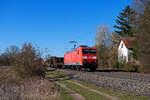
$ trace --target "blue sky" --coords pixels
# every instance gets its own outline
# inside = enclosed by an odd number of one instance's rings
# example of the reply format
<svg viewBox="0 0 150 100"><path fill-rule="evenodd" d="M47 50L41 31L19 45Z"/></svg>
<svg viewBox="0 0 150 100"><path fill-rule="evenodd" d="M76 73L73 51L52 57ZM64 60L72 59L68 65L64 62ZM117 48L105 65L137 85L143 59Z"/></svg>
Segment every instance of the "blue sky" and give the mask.
<svg viewBox="0 0 150 100"><path fill-rule="evenodd" d="M115 23L115 19L119 12L127 5L131 4L131 0L0 0L0 52L3 52L5 48L11 45L16 45L20 47L25 42L30 42L41 47L41 49L48 48L49 53L53 56L63 56L66 51L71 50L69 49L73 47L72 46L69 42L69 41L74 40L78 41L78 45L85 44L90 46L94 45L95 41L96 30L99 25L108 24L113 31L113 27L112 27Z"/></svg>

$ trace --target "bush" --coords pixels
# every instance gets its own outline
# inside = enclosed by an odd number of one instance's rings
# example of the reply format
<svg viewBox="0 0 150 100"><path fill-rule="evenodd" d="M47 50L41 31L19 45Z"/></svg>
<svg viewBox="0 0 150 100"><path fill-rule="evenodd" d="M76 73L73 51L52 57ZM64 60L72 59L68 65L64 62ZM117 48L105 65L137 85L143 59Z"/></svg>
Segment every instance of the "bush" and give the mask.
<svg viewBox="0 0 150 100"><path fill-rule="evenodd" d="M45 69L46 71L45 67L42 66L42 61L41 54L40 50L34 47L33 46L31 43L25 43L22 48L20 52L16 57L14 62L15 68L15 69L18 73L20 75L23 77L36 76L34 75L40 76L44 76L45 74Z"/></svg>
<svg viewBox="0 0 150 100"><path fill-rule="evenodd" d="M120 69L120 70L124 68L125 64L126 63L118 63L118 69Z"/></svg>
<svg viewBox="0 0 150 100"><path fill-rule="evenodd" d="M132 72L138 72L138 66L132 63L126 63L128 64L124 63L119 63L119 68L118 69L123 71Z"/></svg>
<svg viewBox="0 0 150 100"><path fill-rule="evenodd" d="M13 63L16 56L20 51L20 50L17 46L13 45L11 46L9 46L9 47L5 49L4 54L3 52L0 56L0 65L3 66L11 66Z"/></svg>
<svg viewBox="0 0 150 100"><path fill-rule="evenodd" d="M137 72L138 70L138 66L133 64L126 64L124 70L130 72Z"/></svg>

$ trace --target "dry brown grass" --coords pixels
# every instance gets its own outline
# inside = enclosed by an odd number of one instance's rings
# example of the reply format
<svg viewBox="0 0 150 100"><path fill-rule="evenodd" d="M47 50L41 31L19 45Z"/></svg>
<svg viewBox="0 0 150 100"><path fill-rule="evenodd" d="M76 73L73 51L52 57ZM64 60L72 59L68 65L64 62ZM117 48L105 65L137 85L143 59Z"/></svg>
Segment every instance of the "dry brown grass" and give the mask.
<svg viewBox="0 0 150 100"><path fill-rule="evenodd" d="M48 80L39 78L40 77L32 77L25 79L23 79L16 74L16 72L12 70L12 67L1 67L0 65L0 100L59 100L59 93L57 91L54 83L50 83Z"/></svg>

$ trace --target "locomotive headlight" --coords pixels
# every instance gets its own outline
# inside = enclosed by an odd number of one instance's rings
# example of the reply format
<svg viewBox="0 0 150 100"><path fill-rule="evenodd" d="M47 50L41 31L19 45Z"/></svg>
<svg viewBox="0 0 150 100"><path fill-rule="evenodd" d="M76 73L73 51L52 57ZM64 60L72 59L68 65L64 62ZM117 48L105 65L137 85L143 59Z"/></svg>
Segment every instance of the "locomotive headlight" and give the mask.
<svg viewBox="0 0 150 100"><path fill-rule="evenodd" d="M87 59L87 56L83 56L83 59Z"/></svg>
<svg viewBox="0 0 150 100"><path fill-rule="evenodd" d="M97 59L97 57L92 57L92 59Z"/></svg>

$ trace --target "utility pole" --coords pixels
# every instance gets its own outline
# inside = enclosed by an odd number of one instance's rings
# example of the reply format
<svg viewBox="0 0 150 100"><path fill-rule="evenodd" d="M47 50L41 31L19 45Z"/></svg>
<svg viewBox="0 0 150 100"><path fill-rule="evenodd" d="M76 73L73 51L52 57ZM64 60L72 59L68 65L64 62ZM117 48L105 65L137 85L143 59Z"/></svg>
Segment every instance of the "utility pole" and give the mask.
<svg viewBox="0 0 150 100"><path fill-rule="evenodd" d="M71 44L73 44L73 49L75 50L77 45L77 41L70 41Z"/></svg>

